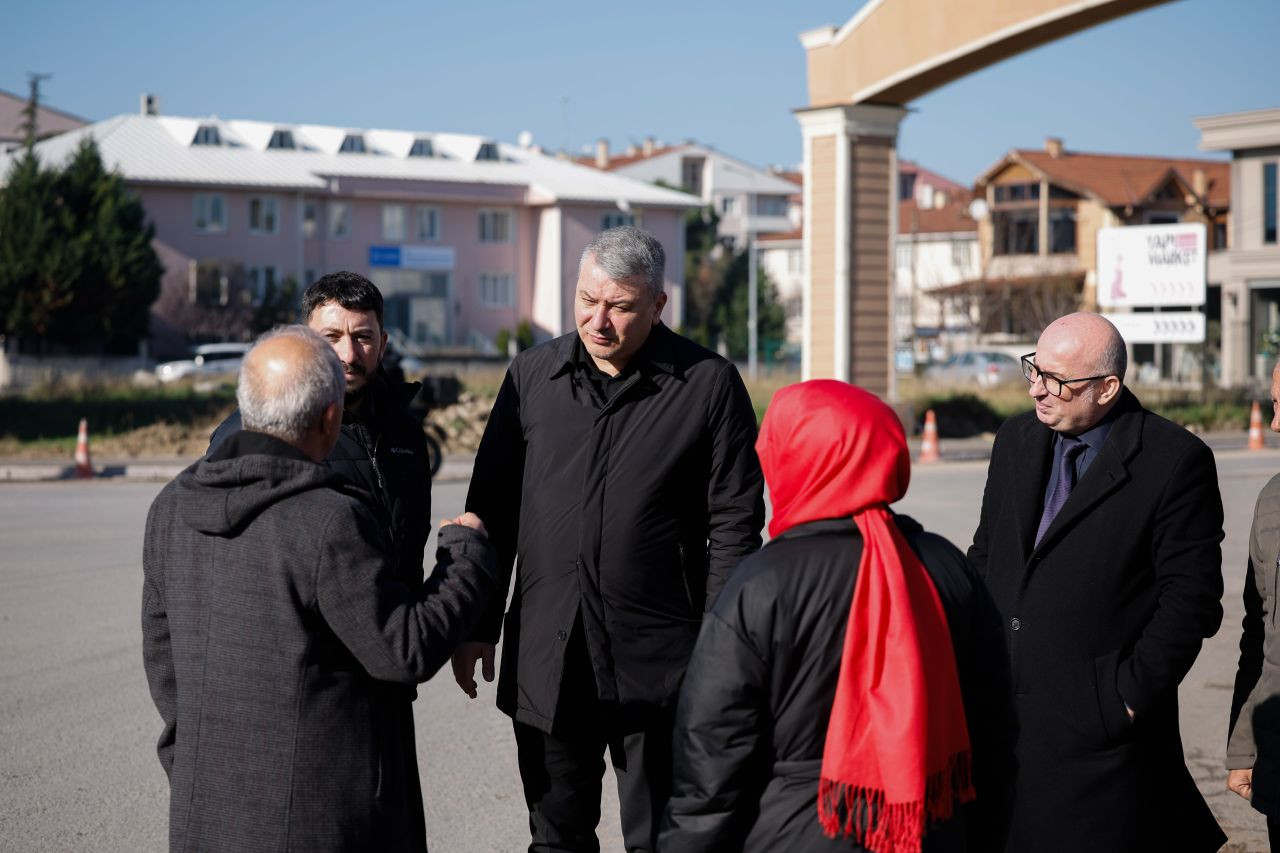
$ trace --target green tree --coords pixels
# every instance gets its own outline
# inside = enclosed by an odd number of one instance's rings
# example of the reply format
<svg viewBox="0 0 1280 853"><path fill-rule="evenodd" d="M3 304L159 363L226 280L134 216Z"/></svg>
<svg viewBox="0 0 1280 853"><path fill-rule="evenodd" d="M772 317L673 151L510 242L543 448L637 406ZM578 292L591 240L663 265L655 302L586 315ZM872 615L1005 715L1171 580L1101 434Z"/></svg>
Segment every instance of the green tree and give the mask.
<svg viewBox="0 0 1280 853"><path fill-rule="evenodd" d="M749 260L746 248L735 253L720 243L716 234L719 218L711 207L689 211L685 219L686 254L685 261L685 334L707 347L715 348L723 341L731 359L745 360L748 352L748 320ZM761 268L757 268L758 354L762 359L776 350L785 336L785 312L778 299L776 287Z"/></svg>
<svg viewBox="0 0 1280 853"><path fill-rule="evenodd" d="M145 211L119 175L106 171L92 139L86 139L63 169L43 169L30 150L13 165L0 192L0 320L4 333L35 343L34 350L132 352L148 332L149 308L158 295L163 268L151 244L154 230L145 220Z"/></svg>

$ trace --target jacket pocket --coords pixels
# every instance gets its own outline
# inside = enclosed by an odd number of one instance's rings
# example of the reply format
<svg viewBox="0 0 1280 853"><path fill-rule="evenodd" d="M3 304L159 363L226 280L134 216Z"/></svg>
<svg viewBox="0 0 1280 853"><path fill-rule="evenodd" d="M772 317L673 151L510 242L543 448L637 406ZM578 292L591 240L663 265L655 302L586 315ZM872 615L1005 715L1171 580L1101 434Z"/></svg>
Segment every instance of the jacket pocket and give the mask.
<svg viewBox="0 0 1280 853"><path fill-rule="evenodd" d="M1117 675L1121 652L1117 649L1094 659L1094 683L1098 710L1107 745L1114 744L1125 736L1133 725L1124 701L1117 691Z"/></svg>

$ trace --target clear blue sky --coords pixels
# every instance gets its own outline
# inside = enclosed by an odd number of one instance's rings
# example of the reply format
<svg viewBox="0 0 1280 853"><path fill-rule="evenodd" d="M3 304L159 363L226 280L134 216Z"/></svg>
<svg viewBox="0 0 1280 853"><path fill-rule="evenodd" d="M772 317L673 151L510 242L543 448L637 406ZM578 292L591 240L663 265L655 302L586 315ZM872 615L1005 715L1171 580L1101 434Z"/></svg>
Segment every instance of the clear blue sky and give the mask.
<svg viewBox="0 0 1280 853"><path fill-rule="evenodd" d="M800 130L789 110L805 104L804 54L797 33L826 24L841 25L862 5L861 0L708 0L626 3L427 0L362 4L325 2L74 2L30 0L8 5L0 32L0 88L25 94L28 70L53 73L44 90L46 103L94 120L136 110L140 92L158 92L165 113L477 133L512 142L526 129L545 147L578 149L606 136L617 150L650 134L670 143L691 137L758 164L799 162ZM1194 156L1198 139L1192 116L1280 106L1279 0L1179 0L1071 37L963 79L916 102L900 133L900 154L967 184L1011 147L1040 147L1046 134L1060 136L1075 150Z"/></svg>

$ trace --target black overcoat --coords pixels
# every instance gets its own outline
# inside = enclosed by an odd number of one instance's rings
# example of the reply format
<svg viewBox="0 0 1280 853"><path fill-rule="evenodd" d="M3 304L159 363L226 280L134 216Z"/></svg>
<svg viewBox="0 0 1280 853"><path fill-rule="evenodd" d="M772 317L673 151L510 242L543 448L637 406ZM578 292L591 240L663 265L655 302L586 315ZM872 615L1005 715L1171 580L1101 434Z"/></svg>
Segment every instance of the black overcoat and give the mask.
<svg viewBox="0 0 1280 853"><path fill-rule="evenodd" d="M817 798L821 762L862 548L862 537L851 518L813 522L796 526L742 562L705 620L679 697L674 741L674 783L658 847L672 853L733 850L749 853L861 850L847 838L832 840L823 835L818 819ZM946 611L970 731L978 800L946 824L933 827L925 837L924 853L985 853L995 847L989 806L1002 803L1005 778L989 769L1002 763L992 736L1005 726L998 669L988 664L1000 639L999 622L984 589L956 547L903 515L894 517L898 527L927 570ZM940 713L961 713L960 708L939 708Z"/></svg>
<svg viewBox="0 0 1280 853"><path fill-rule="evenodd" d="M555 719L568 639L578 623L585 637L601 701L643 714L673 701L705 611L739 560L759 547L763 515L763 480L755 450L756 423L751 401L733 364L658 324L634 357L622 385L602 407L575 366L583 357L576 331L524 352L513 361L498 394L477 455L466 507L483 518L498 553L500 569L509 574L518 552L519 566L509 613L503 624L501 600L490 610L473 639L496 643L501 627L505 637L498 693L498 706L519 721L549 732Z"/></svg>
<svg viewBox="0 0 1280 853"><path fill-rule="evenodd" d="M980 521L968 556L989 589L1003 621L1017 725L1014 750L1017 764L1009 850L1047 853L1054 851L1215 851L1226 841L1185 765L1178 719L1177 689L1203 645L1220 625L1222 508L1213 455L1198 437L1143 408L1126 388L1105 443L1037 547L1033 548L1052 456L1053 433L1031 412L1008 419L995 437ZM1131 723L1125 704L1137 715Z"/></svg>

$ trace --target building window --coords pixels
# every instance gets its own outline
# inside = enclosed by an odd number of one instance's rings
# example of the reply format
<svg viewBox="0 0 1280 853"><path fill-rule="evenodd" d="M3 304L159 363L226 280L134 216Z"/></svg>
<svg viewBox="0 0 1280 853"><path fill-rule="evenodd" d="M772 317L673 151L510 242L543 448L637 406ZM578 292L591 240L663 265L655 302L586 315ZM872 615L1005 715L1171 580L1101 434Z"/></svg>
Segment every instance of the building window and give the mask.
<svg viewBox="0 0 1280 853"><path fill-rule="evenodd" d="M1012 183L1010 184L997 184L994 189L994 199L996 203L1007 202L1032 201L1040 199L1040 183Z"/></svg>
<svg viewBox="0 0 1280 853"><path fill-rule="evenodd" d="M1222 220L1218 220L1213 223L1212 231L1213 237L1213 250L1224 250L1228 248L1227 241L1227 223Z"/></svg>
<svg viewBox="0 0 1280 853"><path fill-rule="evenodd" d="M206 233L220 233L226 231L226 206L225 197L221 194L195 194L194 199L194 210L195 228L197 232Z"/></svg>
<svg viewBox="0 0 1280 853"><path fill-rule="evenodd" d="M318 217L318 204L314 201L305 201L303 207L303 215L302 230L304 238L311 239L316 237Z"/></svg>
<svg viewBox="0 0 1280 853"><path fill-rule="evenodd" d="M339 151L341 153L366 153L366 148L364 136L356 134L348 134L342 141Z"/></svg>
<svg viewBox="0 0 1280 853"><path fill-rule="evenodd" d="M1075 253L1077 248L1076 211L1069 208L1051 208L1049 216L1049 224L1050 252L1065 254Z"/></svg>
<svg viewBox="0 0 1280 853"><path fill-rule="evenodd" d="M908 200L914 198L914 191L917 175L914 173L899 174L899 179L898 196L899 200Z"/></svg>
<svg viewBox="0 0 1280 853"><path fill-rule="evenodd" d="M329 235L333 238L345 238L350 235L351 225L351 211L348 202L329 202L328 210L329 214Z"/></svg>
<svg viewBox="0 0 1280 853"><path fill-rule="evenodd" d="M784 196L761 196L757 198L757 214L763 216L787 216L787 198Z"/></svg>
<svg viewBox="0 0 1280 853"><path fill-rule="evenodd" d="M484 243L510 243L512 238L511 212L500 210L480 210L479 215L479 242Z"/></svg>
<svg viewBox="0 0 1280 853"><path fill-rule="evenodd" d="M727 216L734 216L738 215L740 206L738 197L734 196L727 196L722 198L721 203L721 214Z"/></svg>
<svg viewBox="0 0 1280 853"><path fill-rule="evenodd" d="M967 266L969 258L969 245L966 241L954 240L951 243L951 262L953 267L959 268L963 268Z"/></svg>
<svg viewBox="0 0 1280 853"><path fill-rule="evenodd" d="M508 274L480 274L478 278L479 284L479 300L482 307L493 308L509 308L514 306L514 289L512 285L512 276Z"/></svg>
<svg viewBox="0 0 1280 853"><path fill-rule="evenodd" d="M438 207L426 205L418 205L415 209L415 239L420 242L438 241L440 230L440 219Z"/></svg>
<svg viewBox="0 0 1280 853"><path fill-rule="evenodd" d="M485 142L480 145L476 158L477 161L498 161L501 159L498 147L495 143L489 142Z"/></svg>
<svg viewBox="0 0 1280 853"><path fill-rule="evenodd" d="M413 143L408 153L408 157L424 157L429 158L434 156L434 150L432 140L424 138L417 138Z"/></svg>
<svg viewBox="0 0 1280 853"><path fill-rule="evenodd" d="M293 135L290 130L278 129L273 132L267 146L268 149L285 149L292 150L296 148Z"/></svg>
<svg viewBox="0 0 1280 853"><path fill-rule="evenodd" d="M1019 210L1001 211L997 210L992 213L993 239L993 254L1000 255L1035 254L1039 252L1038 238L1039 226L1037 210Z"/></svg>
<svg viewBox="0 0 1280 853"><path fill-rule="evenodd" d="M269 295L273 295L278 287L279 279L279 272L277 267L271 266L255 267L251 266L246 269L246 285L253 304L261 304Z"/></svg>
<svg viewBox="0 0 1280 853"><path fill-rule="evenodd" d="M634 214L617 211L612 211L602 215L601 220L601 230L607 230L618 227L627 226L634 226L636 223Z"/></svg>
<svg viewBox="0 0 1280 853"><path fill-rule="evenodd" d="M1178 213L1169 211L1147 211L1144 216L1144 224L1174 224L1180 222L1181 218Z"/></svg>
<svg viewBox="0 0 1280 853"><path fill-rule="evenodd" d="M382 209L382 238L387 241L400 242L405 241L406 229L405 207L401 204L383 204Z"/></svg>
<svg viewBox="0 0 1280 853"><path fill-rule="evenodd" d="M791 249L787 251L787 269L789 274L799 274L803 272L803 253L801 249Z"/></svg>
<svg viewBox="0 0 1280 853"><path fill-rule="evenodd" d="M251 234L276 234L278 229L279 209L279 202L277 198L272 196L249 196L249 229Z"/></svg>
<svg viewBox="0 0 1280 853"><path fill-rule="evenodd" d="M215 125L202 125L198 127L191 144L194 146L219 146L222 144L218 127Z"/></svg>
<svg viewBox="0 0 1280 853"><path fill-rule="evenodd" d="M1271 162L1263 165L1263 244L1275 244L1277 240L1277 194L1280 190L1277 185L1277 163Z"/></svg>

